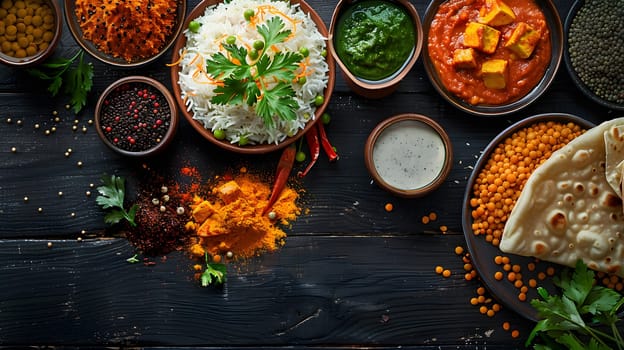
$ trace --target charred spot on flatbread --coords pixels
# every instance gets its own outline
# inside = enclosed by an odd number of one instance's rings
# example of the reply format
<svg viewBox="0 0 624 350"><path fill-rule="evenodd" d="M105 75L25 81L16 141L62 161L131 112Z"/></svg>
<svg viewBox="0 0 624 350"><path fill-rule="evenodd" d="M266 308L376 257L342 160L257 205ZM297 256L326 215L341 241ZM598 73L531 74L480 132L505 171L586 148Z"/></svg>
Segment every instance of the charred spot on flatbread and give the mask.
<svg viewBox="0 0 624 350"><path fill-rule="evenodd" d="M551 228L554 230L559 231L565 230L567 226L567 220L566 215L562 212L558 211L553 213L552 212L549 223Z"/></svg>
<svg viewBox="0 0 624 350"><path fill-rule="evenodd" d="M611 208L615 208L622 205L622 199L614 194L609 192L607 192L604 197L603 201L603 205L604 205Z"/></svg>

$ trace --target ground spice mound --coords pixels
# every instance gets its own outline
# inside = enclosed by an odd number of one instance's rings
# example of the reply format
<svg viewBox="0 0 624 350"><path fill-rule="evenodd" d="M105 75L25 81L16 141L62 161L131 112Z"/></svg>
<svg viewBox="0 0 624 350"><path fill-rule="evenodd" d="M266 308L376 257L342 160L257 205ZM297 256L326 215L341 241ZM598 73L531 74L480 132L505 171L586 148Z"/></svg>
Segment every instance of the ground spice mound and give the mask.
<svg viewBox="0 0 624 350"><path fill-rule="evenodd" d="M153 0L149 1L135 0L112 1L108 0L76 0L75 7L75 13L84 38L90 41L100 50L115 57L124 59L129 62L137 59L150 57L158 53L166 44L174 29L177 13L177 0Z"/></svg>
<svg viewBox="0 0 624 350"><path fill-rule="evenodd" d="M261 181L258 177L248 174L243 174L230 178L222 179L212 187L205 198L196 195L191 206L191 219L186 226L196 236L190 250L192 255L202 259L206 253L213 257L224 255L240 258L250 257L268 251L274 251L285 243L286 234L281 227L287 225L296 219L301 213L301 208L297 205L298 193L293 189L288 187L284 189L268 215L262 215L263 210L267 204L271 189L268 184Z"/></svg>
<svg viewBox="0 0 624 350"><path fill-rule="evenodd" d="M167 183L163 178L153 176L146 176L140 185L135 203L139 206L135 217L136 227L129 227L126 236L130 243L146 255L163 255L176 250L181 250L188 244L189 232L184 228L189 216L188 207L185 203L185 193L181 192L179 186L174 183Z"/></svg>

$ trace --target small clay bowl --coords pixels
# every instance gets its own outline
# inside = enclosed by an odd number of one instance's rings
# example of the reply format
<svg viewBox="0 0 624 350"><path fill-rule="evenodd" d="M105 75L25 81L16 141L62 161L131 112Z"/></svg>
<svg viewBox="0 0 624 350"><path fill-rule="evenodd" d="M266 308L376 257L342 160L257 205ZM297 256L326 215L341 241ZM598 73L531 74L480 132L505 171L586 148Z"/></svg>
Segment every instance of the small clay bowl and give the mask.
<svg viewBox="0 0 624 350"><path fill-rule="evenodd" d="M147 65L158 59L172 46L182 30L182 24L186 14L187 0L176 0L175 21L170 33L165 40L157 52L152 55L144 57L135 57L127 60L117 54L104 52L91 41L85 38L79 21L76 14L76 0L64 0L64 12L68 27L72 35L78 44L88 53L96 59L106 64L120 68L135 68ZM144 43L136 43L133 45L144 45Z"/></svg>
<svg viewBox="0 0 624 350"><path fill-rule="evenodd" d="M136 157L148 157L159 153L165 149L172 141L176 132L179 121L175 99L171 93L163 84L152 78L143 76L129 76L119 79L108 86L100 96L96 105L95 114L96 129L102 141L112 150L125 156Z"/></svg>
<svg viewBox="0 0 624 350"><path fill-rule="evenodd" d="M376 183L384 189L398 196L408 198L415 198L425 196L439 187L446 179L452 167L453 152L450 138L443 128L433 120L423 115L410 113L397 115L384 120L373 129L366 142L365 149L365 159L366 167Z"/></svg>
<svg viewBox="0 0 624 350"><path fill-rule="evenodd" d="M36 52L32 53L25 51L26 56L24 57L8 54L0 50L0 62L6 65L14 67L32 67L44 62L47 58L53 54L60 40L62 35L63 19L61 9L57 1L58 0L42 0L41 3L46 5L51 9L52 13L51 15L54 21L53 23L48 23L49 19L44 19L43 25L45 38L50 35L45 33L51 31L52 35L46 47L33 47ZM8 24L5 28L5 33L8 28ZM19 13L18 15L18 24L19 22Z"/></svg>
<svg viewBox="0 0 624 350"><path fill-rule="evenodd" d="M336 6L332 16L329 30L328 45L329 52L334 58L341 71L342 75L350 89L357 94L367 98L376 99L385 97L391 94L397 89L399 84L412 68L418 59L423 45L423 32L420 17L414 6L408 0L384 0L391 4L397 5L404 9L410 17L414 27L415 43L411 53L401 67L389 76L379 80L370 80L359 77L351 72L337 51L337 30L341 17L348 8L358 2L353 0L340 0Z"/></svg>

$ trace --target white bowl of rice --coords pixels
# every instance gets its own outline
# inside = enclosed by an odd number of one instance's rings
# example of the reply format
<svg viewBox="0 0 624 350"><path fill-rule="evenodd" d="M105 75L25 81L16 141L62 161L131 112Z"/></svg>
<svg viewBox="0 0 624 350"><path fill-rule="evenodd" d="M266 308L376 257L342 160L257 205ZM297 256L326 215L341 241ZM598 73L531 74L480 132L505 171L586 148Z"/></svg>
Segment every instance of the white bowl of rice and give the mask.
<svg viewBox="0 0 624 350"><path fill-rule="evenodd" d="M295 141L317 122L328 104L333 90L335 78L335 62L327 52L327 28L318 14L305 1L233 0L227 3L221 0L204 0L192 10L185 21L183 34L179 37L174 47L171 68L171 76L174 94L182 113L190 124L205 138L223 148L238 153L255 154L266 153L283 148Z"/></svg>

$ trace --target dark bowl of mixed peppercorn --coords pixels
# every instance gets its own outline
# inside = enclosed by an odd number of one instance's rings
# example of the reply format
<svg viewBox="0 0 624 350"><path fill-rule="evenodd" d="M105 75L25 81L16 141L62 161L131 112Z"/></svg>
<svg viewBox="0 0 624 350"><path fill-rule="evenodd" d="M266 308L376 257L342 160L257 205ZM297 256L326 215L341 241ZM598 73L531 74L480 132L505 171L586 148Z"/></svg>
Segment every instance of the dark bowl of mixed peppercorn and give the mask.
<svg viewBox="0 0 624 350"><path fill-rule="evenodd" d="M95 111L95 120L98 134L104 143L113 150L123 155L135 157L145 157L159 153L170 144L176 132L179 120L175 101L170 91L161 83L151 78L143 76L128 76L113 83L102 93L97 103Z"/></svg>
<svg viewBox="0 0 624 350"><path fill-rule="evenodd" d="M568 71L575 85L591 100L601 105L614 110L624 111L624 37L622 30L624 26L624 9L621 2L610 0L577 0L572 7L565 21L565 30L566 36L564 58Z"/></svg>

